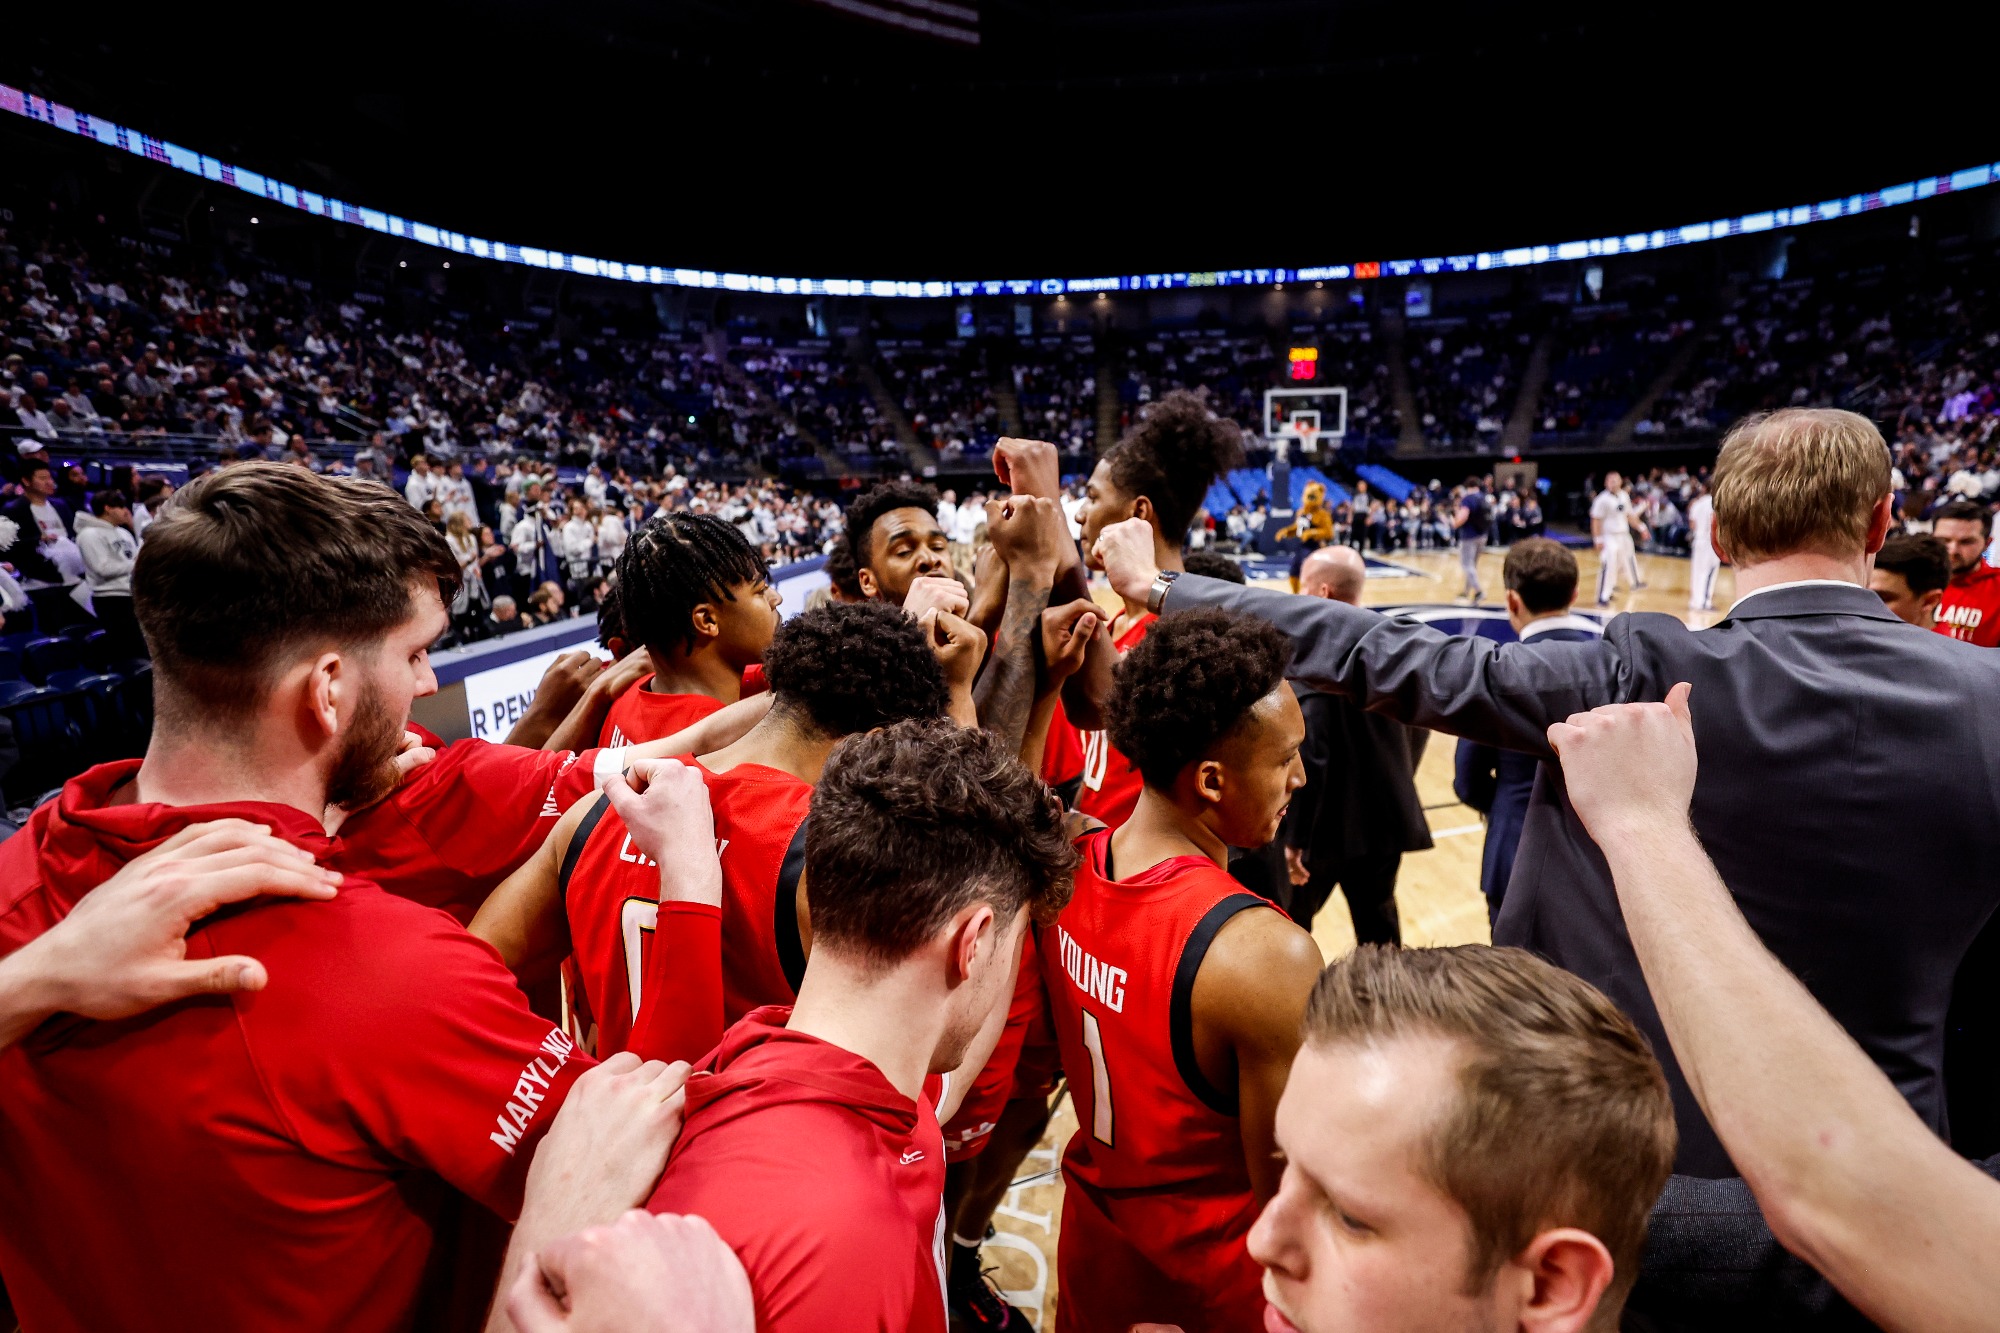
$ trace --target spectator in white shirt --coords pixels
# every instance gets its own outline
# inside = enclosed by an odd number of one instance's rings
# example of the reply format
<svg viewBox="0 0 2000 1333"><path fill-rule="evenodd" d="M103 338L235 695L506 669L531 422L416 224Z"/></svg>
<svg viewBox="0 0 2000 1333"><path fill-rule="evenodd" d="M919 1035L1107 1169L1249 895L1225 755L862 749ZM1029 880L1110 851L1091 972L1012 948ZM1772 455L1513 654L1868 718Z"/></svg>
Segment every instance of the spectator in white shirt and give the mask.
<svg viewBox="0 0 2000 1333"><path fill-rule="evenodd" d="M429 459L420 453L412 460L411 471L407 480L404 493L409 503L421 512L430 500L437 498L438 482L442 479L432 473Z"/></svg>

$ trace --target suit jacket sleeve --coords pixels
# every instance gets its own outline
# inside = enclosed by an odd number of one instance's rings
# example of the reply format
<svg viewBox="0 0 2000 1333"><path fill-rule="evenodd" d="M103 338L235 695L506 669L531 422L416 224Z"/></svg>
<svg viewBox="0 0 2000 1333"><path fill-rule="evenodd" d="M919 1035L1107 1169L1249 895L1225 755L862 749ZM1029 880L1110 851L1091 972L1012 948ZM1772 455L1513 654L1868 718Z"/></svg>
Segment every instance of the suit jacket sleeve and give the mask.
<svg viewBox="0 0 2000 1333"><path fill-rule="evenodd" d="M1259 616L1290 635L1295 649L1291 677L1317 689L1349 697L1371 712L1503 748L1551 758L1546 728L1572 714L1630 698L1633 676L1615 625L1600 641L1505 646L1480 636L1450 636L1424 626L1325 599L1285 594L1187 574L1175 582L1165 604L1168 612L1206 605Z"/></svg>

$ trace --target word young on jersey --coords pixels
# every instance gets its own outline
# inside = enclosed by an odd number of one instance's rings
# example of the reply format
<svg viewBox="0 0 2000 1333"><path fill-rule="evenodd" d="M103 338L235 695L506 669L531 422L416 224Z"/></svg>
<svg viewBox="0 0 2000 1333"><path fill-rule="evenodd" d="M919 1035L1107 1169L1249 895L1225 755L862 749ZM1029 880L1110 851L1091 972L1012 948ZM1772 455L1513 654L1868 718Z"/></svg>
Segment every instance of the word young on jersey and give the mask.
<svg viewBox="0 0 2000 1333"><path fill-rule="evenodd" d="M1106 964L1082 949L1061 927L1057 926L1059 954L1064 969L1079 990L1114 1012L1122 1012L1125 998L1125 983L1129 975L1125 969Z"/></svg>

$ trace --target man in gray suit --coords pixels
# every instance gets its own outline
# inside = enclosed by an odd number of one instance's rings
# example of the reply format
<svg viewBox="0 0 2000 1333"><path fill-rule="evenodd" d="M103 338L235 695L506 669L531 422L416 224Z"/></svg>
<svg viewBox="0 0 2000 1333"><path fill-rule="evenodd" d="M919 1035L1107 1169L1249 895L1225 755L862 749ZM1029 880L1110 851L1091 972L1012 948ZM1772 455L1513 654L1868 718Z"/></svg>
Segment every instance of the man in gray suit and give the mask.
<svg viewBox="0 0 2000 1333"><path fill-rule="evenodd" d="M1675 682L1691 681L1701 764L1691 820L1754 930L1882 1068L1929 1126L1946 1130L1941 1072L1947 1006L1959 961L2000 898L2000 657L1903 624L1868 589L1870 566L1892 522L1887 447L1870 421L1844 411L1792 409L1746 420L1725 441L1714 474L1715 546L1737 566L1738 602L1723 622L1697 633L1673 616L1638 613L1615 617L1601 641L1522 646L1448 635L1338 603L1156 574L1150 534L1107 529L1097 548L1114 589L1166 611L1212 604L1265 616L1295 639L1294 678L1403 721L1549 759L1548 726L1601 704L1661 701ZM1569 806L1558 774L1546 770L1536 784L1496 941L1530 948L1600 987L1647 1032L1672 1084L1680 1133L1679 1173L1716 1178L1736 1174L1675 1061L1627 937L1605 860Z"/></svg>

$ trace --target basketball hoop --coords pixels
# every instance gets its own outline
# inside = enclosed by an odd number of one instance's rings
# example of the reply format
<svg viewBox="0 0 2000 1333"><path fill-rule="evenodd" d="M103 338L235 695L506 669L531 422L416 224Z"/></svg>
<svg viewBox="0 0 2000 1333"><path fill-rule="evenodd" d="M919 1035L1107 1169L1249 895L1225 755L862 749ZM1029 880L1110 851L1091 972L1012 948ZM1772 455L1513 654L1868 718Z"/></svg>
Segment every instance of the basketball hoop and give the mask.
<svg viewBox="0 0 2000 1333"><path fill-rule="evenodd" d="M1301 420L1294 423L1293 428L1299 441L1301 451L1308 454L1316 453L1316 439L1319 429L1317 423L1310 420Z"/></svg>

